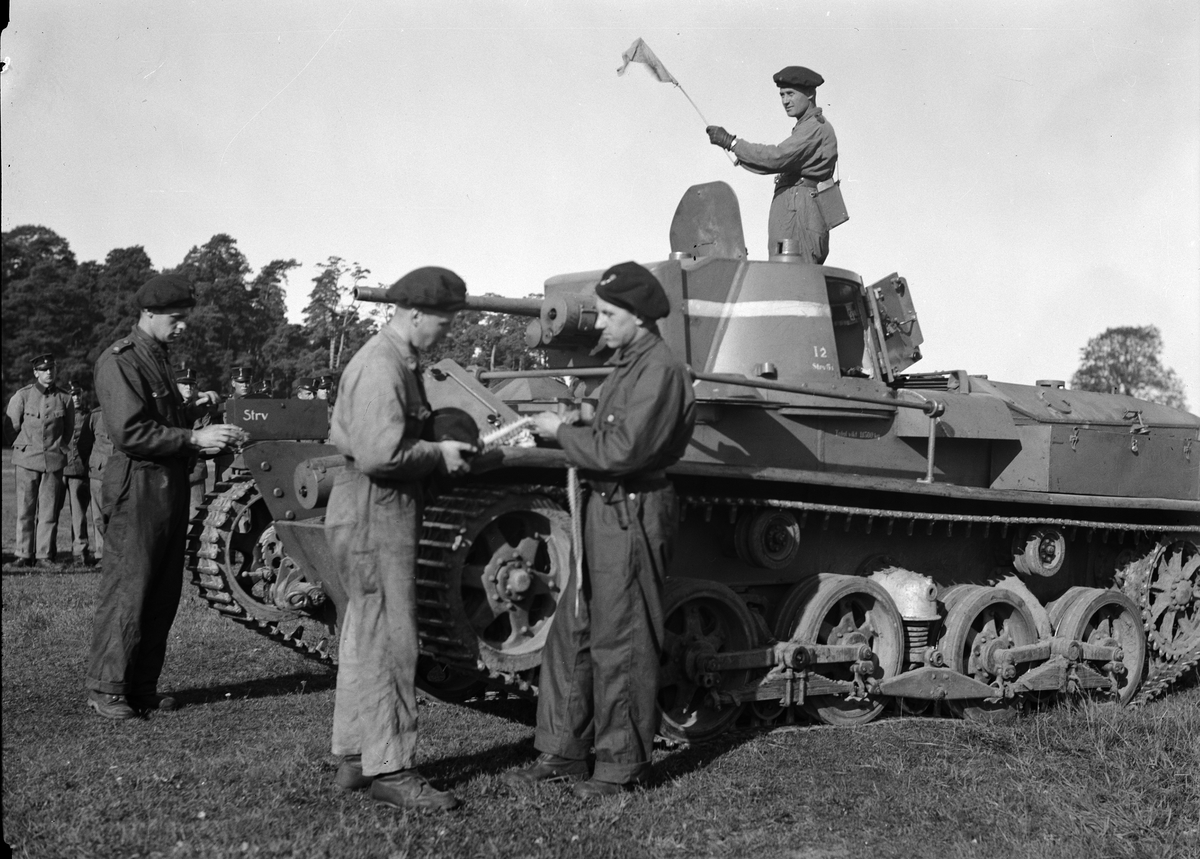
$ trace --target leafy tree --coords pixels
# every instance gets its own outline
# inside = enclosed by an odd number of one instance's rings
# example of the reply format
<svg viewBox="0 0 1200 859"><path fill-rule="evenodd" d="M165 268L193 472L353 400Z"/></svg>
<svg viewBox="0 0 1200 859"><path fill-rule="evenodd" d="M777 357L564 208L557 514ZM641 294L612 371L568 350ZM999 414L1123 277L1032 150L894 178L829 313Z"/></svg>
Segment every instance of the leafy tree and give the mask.
<svg viewBox="0 0 1200 859"><path fill-rule="evenodd" d="M1071 379L1071 387L1078 390L1123 394L1182 409L1188 408L1182 382L1173 370L1162 365L1161 356L1163 345L1159 328L1152 326L1110 328L1090 340L1081 351L1081 365Z"/></svg>
<svg viewBox="0 0 1200 859"><path fill-rule="evenodd" d="M89 284L92 294L92 304L94 309L95 327L90 339L88 356L93 365L101 353L115 341L127 335L137 320L139 312L135 298L137 290L156 273L151 261L142 246L133 246L109 251L95 281Z"/></svg>
<svg viewBox="0 0 1200 859"><path fill-rule="evenodd" d="M362 285L371 272L357 263L347 264L341 257L331 256L326 262L318 264L319 273L314 279L309 303L304 311L305 328L309 338L310 356L315 362L313 369L318 372L327 368L335 372L377 331L376 311L362 312L352 299L352 288Z"/></svg>
<svg viewBox="0 0 1200 859"><path fill-rule="evenodd" d="M525 335L530 319L516 315L467 310L457 314L452 331L448 337L423 355L423 363L432 364L445 358L450 358L464 367L474 365L490 369L523 370L546 366L542 351L526 347Z"/></svg>
<svg viewBox="0 0 1200 859"><path fill-rule="evenodd" d="M43 352L55 352L63 369L78 373L86 357L86 344L80 340L84 328L73 319L81 309L86 319L90 298L71 282L78 264L66 240L49 229L39 226L19 226L3 235L3 261L0 296L0 328L4 397L6 402L16 389L32 380L30 359Z"/></svg>

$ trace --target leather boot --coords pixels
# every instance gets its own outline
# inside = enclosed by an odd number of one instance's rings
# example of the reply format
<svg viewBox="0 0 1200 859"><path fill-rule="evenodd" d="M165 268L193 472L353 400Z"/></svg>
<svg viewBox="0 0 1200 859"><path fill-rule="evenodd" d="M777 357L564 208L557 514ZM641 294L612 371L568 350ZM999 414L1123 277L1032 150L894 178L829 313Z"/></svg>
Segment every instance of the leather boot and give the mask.
<svg viewBox="0 0 1200 859"><path fill-rule="evenodd" d="M586 777L589 772L587 761L566 758L550 754L544 753L539 755L532 765L504 773L501 778L504 784L515 789L527 789L538 783L548 783L577 780Z"/></svg>
<svg viewBox="0 0 1200 859"><path fill-rule="evenodd" d="M437 790L416 770L410 769L376 776L370 786L370 797L379 803L396 808L412 808L422 810L449 810L455 808L460 802L451 792Z"/></svg>
<svg viewBox="0 0 1200 859"><path fill-rule="evenodd" d="M126 697L122 695L113 695L91 691L88 693L87 706L101 716L108 719L121 720L133 719L137 717L137 713L130 704Z"/></svg>
<svg viewBox="0 0 1200 859"><path fill-rule="evenodd" d="M178 702L174 697L167 695L149 694L151 695L132 695L128 696L129 705L136 711L143 714L156 710L165 711L172 711L178 709Z"/></svg>
<svg viewBox="0 0 1200 859"><path fill-rule="evenodd" d="M336 785L344 790L355 791L366 789L374 782L374 777L365 776L363 772L361 754L344 756L338 767L334 780Z"/></svg>
<svg viewBox="0 0 1200 859"><path fill-rule="evenodd" d="M594 799L617 795L631 790L636 787L641 786L641 782L617 783L607 782L593 778L588 780L574 784L571 789L575 795L584 799Z"/></svg>

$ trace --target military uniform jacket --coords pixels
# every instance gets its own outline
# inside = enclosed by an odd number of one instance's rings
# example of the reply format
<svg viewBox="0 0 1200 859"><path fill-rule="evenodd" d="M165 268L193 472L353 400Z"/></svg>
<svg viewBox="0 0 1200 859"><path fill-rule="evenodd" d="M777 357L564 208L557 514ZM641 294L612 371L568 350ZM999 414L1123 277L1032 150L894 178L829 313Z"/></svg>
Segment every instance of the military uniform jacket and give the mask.
<svg viewBox="0 0 1200 859"><path fill-rule="evenodd" d="M831 125L823 116L821 108L811 107L797 121L790 136L778 145L757 144L739 139L732 150L737 157L739 166L757 174L779 174L776 178L776 191L782 191L795 185L803 179L816 183L832 178L838 157L836 136Z"/></svg>
<svg viewBox="0 0 1200 859"><path fill-rule="evenodd" d="M436 442L421 440L422 430L431 413L423 387L417 355L390 325L386 325L355 354L347 365L341 379L331 421L330 441L344 455L353 460L355 468L377 482L409 482L421 479L434 471L443 460Z"/></svg>
<svg viewBox="0 0 1200 859"><path fill-rule="evenodd" d="M16 435L13 445L13 464L32 471L53 472L62 470L67 463L67 445L74 430L74 407L69 395L53 385L44 389L35 383L20 388L9 402L5 413Z"/></svg>
<svg viewBox="0 0 1200 859"><path fill-rule="evenodd" d="M186 466L194 448L190 445L191 428L196 415L183 401L170 370L167 348L135 326L130 335L116 342L100 356L95 369L95 389L103 414L105 426L113 448L131 459Z"/></svg>
<svg viewBox="0 0 1200 859"><path fill-rule="evenodd" d="M75 412L73 433L67 448L67 461L63 471L64 477L79 478L87 478L89 473L89 459L93 442L92 425L89 411Z"/></svg>
<svg viewBox="0 0 1200 859"><path fill-rule="evenodd" d="M656 332L651 332L613 355L614 372L604 380L593 423L586 426L562 425L556 436L572 464L580 468L584 477L603 479L630 479L660 471L677 462L686 450L695 425L695 402L688 370Z"/></svg>
<svg viewBox="0 0 1200 859"><path fill-rule="evenodd" d="M98 480L102 478L103 472L108 459L113 454L113 447L104 422L102 409L92 409L88 416L92 441L88 462L89 472L91 479Z"/></svg>

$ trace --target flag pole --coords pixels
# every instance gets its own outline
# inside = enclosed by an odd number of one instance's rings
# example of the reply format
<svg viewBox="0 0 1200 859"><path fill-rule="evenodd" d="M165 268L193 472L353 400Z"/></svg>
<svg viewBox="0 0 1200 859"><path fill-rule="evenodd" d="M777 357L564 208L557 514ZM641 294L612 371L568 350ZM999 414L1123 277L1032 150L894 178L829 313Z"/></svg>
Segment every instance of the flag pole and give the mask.
<svg viewBox="0 0 1200 859"><path fill-rule="evenodd" d="M675 85L687 99L703 122L707 128L710 124L692 98L686 92L679 82L675 79ZM724 150L731 163L735 166L737 165L737 159L730 150Z"/></svg>

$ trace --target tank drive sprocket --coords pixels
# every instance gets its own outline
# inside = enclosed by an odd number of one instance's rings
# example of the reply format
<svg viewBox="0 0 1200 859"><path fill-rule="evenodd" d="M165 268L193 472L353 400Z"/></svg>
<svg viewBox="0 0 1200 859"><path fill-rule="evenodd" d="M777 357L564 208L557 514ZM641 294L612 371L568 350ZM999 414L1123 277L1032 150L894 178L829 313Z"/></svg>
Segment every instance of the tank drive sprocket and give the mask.
<svg viewBox="0 0 1200 859"><path fill-rule="evenodd" d="M211 608L235 622L315 660L332 665L336 660L336 641L332 609L319 586L306 581L300 568L286 555L276 533L266 504L254 483L248 479L216 484L189 525L186 562L200 596Z"/></svg>
<svg viewBox="0 0 1200 859"><path fill-rule="evenodd" d="M1200 554L1193 534L1180 539L1166 536L1147 550L1126 558L1119 574L1124 592L1136 601L1141 609L1150 651L1147 678L1132 703L1143 704L1156 698L1188 674L1200 661Z"/></svg>

